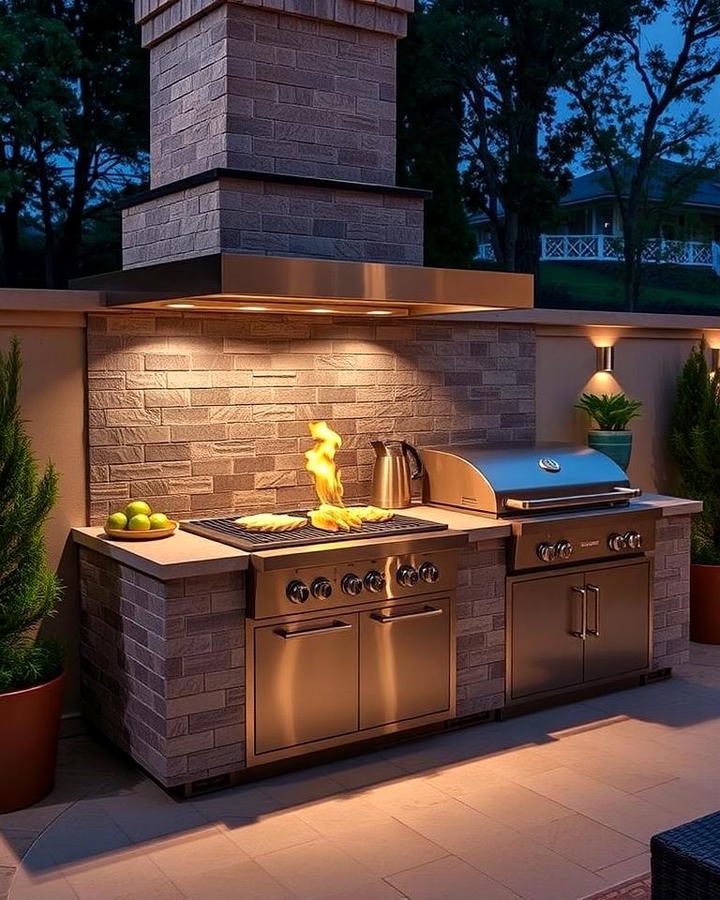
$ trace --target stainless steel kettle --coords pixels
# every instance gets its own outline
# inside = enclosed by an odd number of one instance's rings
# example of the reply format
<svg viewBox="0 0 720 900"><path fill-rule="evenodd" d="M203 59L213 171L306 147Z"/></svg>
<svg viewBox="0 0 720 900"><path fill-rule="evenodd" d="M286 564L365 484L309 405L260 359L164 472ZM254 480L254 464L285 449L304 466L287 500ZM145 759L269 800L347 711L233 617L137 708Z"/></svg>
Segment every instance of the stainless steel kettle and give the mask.
<svg viewBox="0 0 720 900"><path fill-rule="evenodd" d="M405 508L411 506L411 481L423 476L423 467L417 450L407 442L398 440L390 441L373 441L372 446L376 453L371 494L371 505L387 509ZM410 459L414 463L411 470Z"/></svg>

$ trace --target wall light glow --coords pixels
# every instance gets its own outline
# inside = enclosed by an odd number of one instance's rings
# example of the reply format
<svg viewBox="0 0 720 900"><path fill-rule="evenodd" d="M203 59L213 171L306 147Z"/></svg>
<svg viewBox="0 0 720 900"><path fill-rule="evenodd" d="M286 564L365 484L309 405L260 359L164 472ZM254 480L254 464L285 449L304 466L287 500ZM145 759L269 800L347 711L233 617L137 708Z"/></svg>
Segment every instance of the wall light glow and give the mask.
<svg viewBox="0 0 720 900"><path fill-rule="evenodd" d="M195 304L187 303L169 303L166 308L175 309L194 309L196 308Z"/></svg>
<svg viewBox="0 0 720 900"><path fill-rule="evenodd" d="M269 310L269 307L265 306L257 306L248 305L244 306L240 306L235 308L240 311L255 312L264 312Z"/></svg>
<svg viewBox="0 0 720 900"><path fill-rule="evenodd" d="M370 310L367 315L380 316L389 316L393 314L391 310Z"/></svg>
<svg viewBox="0 0 720 900"><path fill-rule="evenodd" d="M314 314L333 314L336 310L321 308L312 308L307 311Z"/></svg>

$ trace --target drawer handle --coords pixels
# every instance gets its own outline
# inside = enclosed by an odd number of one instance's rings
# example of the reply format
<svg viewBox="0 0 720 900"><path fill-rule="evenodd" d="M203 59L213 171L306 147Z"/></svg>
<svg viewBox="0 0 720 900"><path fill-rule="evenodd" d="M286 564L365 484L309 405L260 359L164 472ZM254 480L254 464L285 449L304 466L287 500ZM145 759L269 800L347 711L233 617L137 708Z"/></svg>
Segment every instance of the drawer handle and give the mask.
<svg viewBox="0 0 720 900"><path fill-rule="evenodd" d="M299 631L289 631L281 628L274 633L285 640L298 638L317 635L328 634L341 631L351 630L354 625L342 622L336 622L328 626L320 626Z"/></svg>
<svg viewBox="0 0 720 900"><path fill-rule="evenodd" d="M587 592L585 588L572 587L573 592L580 595L582 604L581 609L581 614L582 620L581 627L581 631L577 632L571 632L572 636L576 637L584 641L587 639Z"/></svg>
<svg viewBox="0 0 720 900"><path fill-rule="evenodd" d="M589 584L587 586L587 592L594 594L595 629L587 628L588 634L592 635L595 637L600 637L600 598L601 592L599 587L595 585Z"/></svg>
<svg viewBox="0 0 720 900"><path fill-rule="evenodd" d="M372 613L370 618L382 624L390 624L399 621L443 615L444 610L440 608L426 607L423 611L408 613L397 615L385 615L381 613Z"/></svg>

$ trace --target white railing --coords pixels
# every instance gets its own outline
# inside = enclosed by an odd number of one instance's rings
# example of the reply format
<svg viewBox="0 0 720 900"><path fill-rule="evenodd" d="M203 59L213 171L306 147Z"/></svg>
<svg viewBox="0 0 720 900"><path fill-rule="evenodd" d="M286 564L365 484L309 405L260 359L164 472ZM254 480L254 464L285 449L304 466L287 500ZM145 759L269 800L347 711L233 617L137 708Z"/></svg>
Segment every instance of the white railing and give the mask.
<svg viewBox="0 0 720 900"><path fill-rule="evenodd" d="M541 235L541 261L618 261L622 259L624 243L622 237L603 235ZM720 245L694 241L678 241L655 238L646 242L642 260L649 263L672 263L677 265L703 267L713 267L720 275ZM487 243L479 245L476 259L483 261L494 261L495 257L492 244Z"/></svg>
<svg viewBox="0 0 720 900"><path fill-rule="evenodd" d="M716 275L720 276L720 244L713 241L711 253L712 257L712 267Z"/></svg>

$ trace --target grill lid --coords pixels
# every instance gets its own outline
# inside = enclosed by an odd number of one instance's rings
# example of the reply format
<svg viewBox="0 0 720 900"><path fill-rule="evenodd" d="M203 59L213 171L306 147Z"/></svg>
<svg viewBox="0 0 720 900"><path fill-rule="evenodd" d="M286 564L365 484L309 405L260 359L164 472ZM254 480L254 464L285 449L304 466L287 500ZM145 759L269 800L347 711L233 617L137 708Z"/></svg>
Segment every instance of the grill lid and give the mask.
<svg viewBox="0 0 720 900"><path fill-rule="evenodd" d="M625 504L641 492L630 487L626 473L606 455L587 447L555 443L545 444L494 446L473 444L422 449L421 453L426 472L424 499L427 503L469 509L497 517L531 513L550 512L564 509Z"/></svg>

